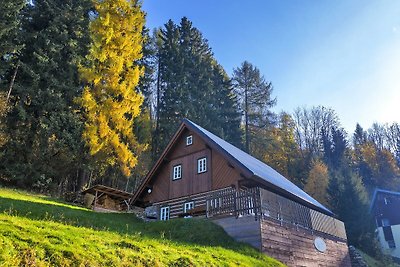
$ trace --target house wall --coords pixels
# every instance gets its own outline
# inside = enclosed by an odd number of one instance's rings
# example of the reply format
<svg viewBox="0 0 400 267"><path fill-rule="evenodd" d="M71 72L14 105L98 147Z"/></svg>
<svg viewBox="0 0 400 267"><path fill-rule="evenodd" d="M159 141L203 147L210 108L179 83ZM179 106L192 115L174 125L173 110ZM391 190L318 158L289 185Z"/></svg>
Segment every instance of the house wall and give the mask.
<svg viewBox="0 0 400 267"><path fill-rule="evenodd" d="M279 260L289 266L294 266L317 267L321 266L332 267L351 267L350 259L347 244L343 241L331 237L326 235L325 236L314 234L311 231L290 225L281 225L277 222L264 219L261 222L261 228L262 252ZM316 237L320 237L325 241L326 247L326 252L319 252L314 245L314 241Z"/></svg>
<svg viewBox="0 0 400 267"><path fill-rule="evenodd" d="M245 216L237 218L234 216L228 216L230 217L216 218L212 218L212 221L217 224L224 228L228 235L229 235L239 242L244 242L249 244L256 248L256 249L261 250L261 229L260 220L255 220L255 216Z"/></svg>
<svg viewBox="0 0 400 267"><path fill-rule="evenodd" d="M151 204L184 197L189 197L197 194L220 189L234 185L236 186L241 177L239 171L228 164L228 162L218 151L212 150L205 143L198 135L185 129L179 137L174 146L166 156L166 160L154 175L149 183L152 187L152 191L149 195L146 191L143 194L143 201ZM203 157L207 157L207 172L199 174L197 172L197 160ZM182 164L182 178L177 180L172 180L172 175L173 167L179 164ZM193 135L193 145L186 146L186 136Z"/></svg>
<svg viewBox="0 0 400 267"><path fill-rule="evenodd" d="M394 257L400 258L400 225L391 225L393 236L396 246L396 248L389 248L388 242L385 239L383 230L382 226L377 228L378 239L380 243L383 252Z"/></svg>
<svg viewBox="0 0 400 267"><path fill-rule="evenodd" d="M183 212L184 207L184 203L189 202L194 202L194 207L197 208L204 208L204 211L206 211L206 200L210 193L218 192L220 190L216 190L209 192L205 192L192 195L163 201L154 203L153 205L157 207L158 211L158 215L159 213L159 209L162 207L166 207L166 206L170 207L170 219L176 218L180 216Z"/></svg>

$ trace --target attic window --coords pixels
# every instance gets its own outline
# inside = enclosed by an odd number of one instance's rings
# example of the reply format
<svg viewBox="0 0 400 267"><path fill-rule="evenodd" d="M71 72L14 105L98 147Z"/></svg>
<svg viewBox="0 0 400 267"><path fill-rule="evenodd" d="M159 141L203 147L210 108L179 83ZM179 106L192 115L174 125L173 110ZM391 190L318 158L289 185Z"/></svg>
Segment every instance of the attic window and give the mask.
<svg viewBox="0 0 400 267"><path fill-rule="evenodd" d="M172 176L172 180L174 180L181 179L182 177L182 166L180 163L179 165L175 165L173 168Z"/></svg>
<svg viewBox="0 0 400 267"><path fill-rule="evenodd" d="M186 137L186 145L188 146L193 144L193 137L194 136L190 135Z"/></svg>

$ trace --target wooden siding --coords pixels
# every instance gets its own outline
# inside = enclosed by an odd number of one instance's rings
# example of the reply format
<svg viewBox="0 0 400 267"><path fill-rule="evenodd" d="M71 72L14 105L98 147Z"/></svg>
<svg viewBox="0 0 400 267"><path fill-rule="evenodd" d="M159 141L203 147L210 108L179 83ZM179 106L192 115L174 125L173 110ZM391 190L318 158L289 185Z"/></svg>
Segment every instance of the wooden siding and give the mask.
<svg viewBox="0 0 400 267"><path fill-rule="evenodd" d="M212 152L212 175L213 173L212 180L212 190L214 190L235 185L237 188L238 182L241 178L240 176L240 172L228 163L227 159L218 152L214 150Z"/></svg>
<svg viewBox="0 0 400 267"><path fill-rule="evenodd" d="M167 160L163 162L148 184L153 188L151 194L147 194L146 189L143 193L143 201L151 204L182 197L233 186L237 186L240 179L240 172L229 164L227 160L219 152L210 149L198 135L186 129L184 129L169 153L165 156ZM207 157L207 172L199 174L197 172L197 160L203 157ZM182 164L182 179L172 180L172 171L174 166ZM193 135L193 145L186 146L186 136Z"/></svg>
<svg viewBox="0 0 400 267"><path fill-rule="evenodd" d="M297 227L293 225L281 225L275 222L267 220L261 220L261 228L262 252L270 256L279 260L288 266L298 266L317 267L321 266L332 267L351 267L350 259L348 250L347 243L325 235L320 235L308 230ZM320 252L315 248L314 241L317 236L323 239L326 245L326 252Z"/></svg>
<svg viewBox="0 0 400 267"><path fill-rule="evenodd" d="M154 206L158 206L158 208L169 206L170 208L170 218L176 218L180 216L183 212L183 209L184 203L193 201L194 203L194 208L200 207L204 207L204 209L206 209L207 199L212 192L204 192L202 193L196 194L167 200L158 202L153 204ZM215 190L217 191L213 191L213 192L217 192L221 190ZM220 189L223 190L225 189Z"/></svg>

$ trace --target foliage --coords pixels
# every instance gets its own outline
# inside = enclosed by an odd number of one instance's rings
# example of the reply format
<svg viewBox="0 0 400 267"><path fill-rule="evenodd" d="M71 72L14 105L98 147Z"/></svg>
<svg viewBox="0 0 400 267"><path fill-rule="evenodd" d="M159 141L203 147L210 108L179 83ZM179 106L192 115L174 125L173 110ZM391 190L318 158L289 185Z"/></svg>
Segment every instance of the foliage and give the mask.
<svg viewBox="0 0 400 267"><path fill-rule="evenodd" d="M86 84L80 102L85 111L85 129L82 136L90 150L91 155L97 155L99 160L103 160L108 166L118 164L125 175L129 176L133 167L137 164L137 156L145 149L144 145L139 144L133 133L133 123L135 118L139 116L144 98L134 90L144 72L135 62L141 59L143 40L142 31L144 23L144 14L140 9L140 5L135 1L118 0L95 1L95 9L98 16L90 23L91 41L90 52L87 56L87 64L80 69L81 78Z"/></svg>
<svg viewBox="0 0 400 267"><path fill-rule="evenodd" d="M21 23L20 18L20 13L23 8L26 4L26 1L22 0L2 0L0 7L0 73L0 83L3 83L4 75L6 70L16 63L17 52L21 49L21 45L18 40L20 36L19 28Z"/></svg>
<svg viewBox="0 0 400 267"><path fill-rule="evenodd" d="M232 90L232 86L226 73L213 57L211 49L199 30L186 18L182 18L179 26L170 20L164 26L157 34L155 41L158 47L158 67L157 98L159 103L157 107L156 122L157 127L155 136L157 140L153 144L157 146L155 155L158 155L168 142L183 118L187 118L199 124L220 136L235 144L240 145L240 115L237 109L236 98Z"/></svg>
<svg viewBox="0 0 400 267"><path fill-rule="evenodd" d="M253 143L257 144L251 148L254 155L263 155L262 159L269 165L296 184L302 187L302 171L303 167L300 155L300 150L298 144L296 143L295 136L294 122L292 118L288 113L283 112L279 114L277 124L264 131L264 137L265 141L263 143L262 138L258 137L253 138ZM261 143L256 142L260 139Z"/></svg>
<svg viewBox="0 0 400 267"><path fill-rule="evenodd" d="M51 180L52 192L60 192L65 187L75 188L78 179L76 173L83 168L85 162L81 137L81 120L79 115L75 113L75 107L73 100L81 91L77 73L77 65L83 57L87 50L88 12L91 6L89 1L69 2L58 0L31 1L21 13L22 24L20 28L21 42L25 45L19 53L18 59L20 65L10 101L12 108L7 120L7 133L10 138L4 148L0 168L1 172L15 184L28 187L33 185L40 179Z"/></svg>
<svg viewBox="0 0 400 267"><path fill-rule="evenodd" d="M6 121L6 117L10 109L9 105L7 101L6 94L2 92L0 92L0 147L1 147L7 142L6 125L5 126Z"/></svg>
<svg viewBox="0 0 400 267"><path fill-rule="evenodd" d="M317 200L322 204L328 207L328 201L327 190L329 182L329 175L327 166L319 160L315 160L309 173L308 179L304 189L307 193Z"/></svg>
<svg viewBox="0 0 400 267"><path fill-rule="evenodd" d="M247 152L250 152L251 134L251 128L260 128L262 129L268 126L272 123L272 117L273 113L269 110L276 104L276 99L272 99L271 95L273 90L272 83L268 81L260 74L260 70L247 61L244 61L239 68L234 69L233 79L235 83L235 88L241 103L241 110L244 115L245 137L245 147Z"/></svg>
<svg viewBox="0 0 400 267"><path fill-rule="evenodd" d="M236 242L225 233L222 228L206 220L195 220L179 219L166 222L145 223L140 221L132 214L110 214L98 213L82 208L65 204L53 199L10 190L0 189L0 227L0 261L7 265L17 266L28 262L33 263L37 266L75 266L79 265L102 266L172 266L190 262L192 266L284 266L278 262L258 252L249 246Z"/></svg>

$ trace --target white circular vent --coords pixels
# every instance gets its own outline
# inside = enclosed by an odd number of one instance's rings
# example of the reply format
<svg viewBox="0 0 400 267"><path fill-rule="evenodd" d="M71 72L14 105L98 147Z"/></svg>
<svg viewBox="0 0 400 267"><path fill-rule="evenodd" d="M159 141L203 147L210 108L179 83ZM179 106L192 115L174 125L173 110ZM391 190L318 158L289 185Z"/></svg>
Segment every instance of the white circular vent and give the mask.
<svg viewBox="0 0 400 267"><path fill-rule="evenodd" d="M317 250L321 252L325 252L326 250L326 244L324 240L322 238L318 237L314 239L314 245Z"/></svg>

